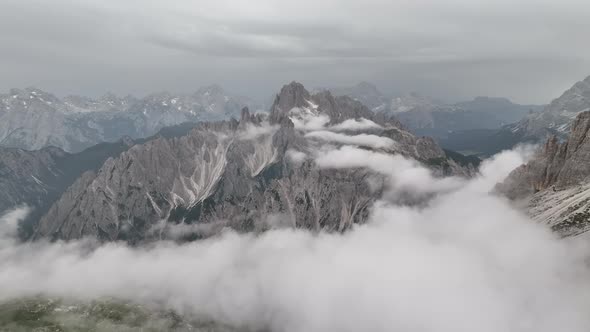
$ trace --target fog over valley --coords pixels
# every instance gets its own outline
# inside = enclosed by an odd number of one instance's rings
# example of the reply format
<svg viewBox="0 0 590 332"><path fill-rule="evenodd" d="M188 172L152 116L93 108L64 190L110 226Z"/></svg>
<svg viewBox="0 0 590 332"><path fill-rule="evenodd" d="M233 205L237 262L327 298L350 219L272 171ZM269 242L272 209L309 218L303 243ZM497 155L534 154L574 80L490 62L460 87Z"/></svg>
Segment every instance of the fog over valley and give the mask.
<svg viewBox="0 0 590 332"><path fill-rule="evenodd" d="M423 174L407 180L405 188L436 188L437 195L424 208L395 205L396 188L386 193L371 210L368 224L356 226L345 234L312 233L274 225L272 230L259 234L239 234L228 230L210 239L184 244L165 242L131 248L121 243L101 245L93 241L19 243L14 239L16 223L28 212L26 208L11 211L2 217L3 233L0 252L0 279L4 287L2 299L37 295L81 301L110 297L133 301L151 308L162 306L173 309L188 321L205 322L211 321L245 330L313 331L322 330L355 330L468 331L476 330L549 331L564 329L571 331L586 331L590 324L585 308L588 304L589 271L583 262L587 257L587 243L581 239L563 241L510 206L507 200L490 193L493 185L527 157L525 150L501 153L483 164L479 176L447 186L439 184L418 166L405 165L404 161L368 159L359 162L368 167L400 169L386 175L393 182L400 172ZM332 161L331 167L352 167L344 161ZM350 149L349 154L362 154L362 150ZM59 317L59 312L48 315Z"/></svg>

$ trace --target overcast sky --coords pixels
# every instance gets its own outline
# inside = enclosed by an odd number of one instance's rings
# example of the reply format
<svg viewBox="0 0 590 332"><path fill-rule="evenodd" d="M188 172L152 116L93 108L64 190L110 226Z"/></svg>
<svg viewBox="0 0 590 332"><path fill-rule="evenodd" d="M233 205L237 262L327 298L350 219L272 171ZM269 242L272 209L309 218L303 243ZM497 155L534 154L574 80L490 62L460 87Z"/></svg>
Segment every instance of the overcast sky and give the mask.
<svg viewBox="0 0 590 332"><path fill-rule="evenodd" d="M141 95L155 91L191 92L203 85L217 83L234 92L257 98L265 98L278 90L282 84L296 79L308 87L349 85L363 80L372 82L388 93L419 92L448 100L466 99L476 95L505 96L522 103L546 103L577 81L590 75L590 0L305 0L291 1L269 0L25 0L0 0L0 90L5 91L12 87L34 86L62 95L75 93L96 96L108 91Z"/></svg>

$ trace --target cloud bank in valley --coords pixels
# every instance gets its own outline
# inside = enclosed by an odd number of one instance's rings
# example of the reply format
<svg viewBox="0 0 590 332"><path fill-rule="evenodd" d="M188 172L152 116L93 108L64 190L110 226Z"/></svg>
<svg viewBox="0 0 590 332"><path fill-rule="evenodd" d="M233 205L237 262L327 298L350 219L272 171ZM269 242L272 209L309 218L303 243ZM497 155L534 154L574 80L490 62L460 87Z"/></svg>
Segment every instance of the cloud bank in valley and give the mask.
<svg viewBox="0 0 590 332"><path fill-rule="evenodd" d="M506 152L483 164L480 176L469 181L455 183L452 189L441 185L417 164L368 156L355 164L343 159L333 158L329 167L371 167L394 179L400 171L416 174L405 179L407 189L432 186L437 193L422 207L398 206L385 197L372 208L370 222L343 234L314 234L303 230L279 229L259 234L238 234L228 231L207 240L183 244L166 242L135 248L116 243L98 246L88 241L65 243L17 243L13 238L14 225L27 211L20 209L3 216L1 221L0 268L1 300L42 293L48 296L67 297L83 300L109 296L173 308L186 315L205 318L240 327L278 331L507 331L588 331L590 319L586 309L590 306L589 272L584 263L585 255L579 244L558 239L543 226L533 223L504 200L490 193L495 183L524 161L522 153ZM333 153L357 154L361 150L348 148Z"/></svg>
<svg viewBox="0 0 590 332"><path fill-rule="evenodd" d="M382 127L376 123L370 120L363 118L358 119L348 119L338 124L331 126L328 130L335 131L359 131L371 129L382 129Z"/></svg>
<svg viewBox="0 0 590 332"><path fill-rule="evenodd" d="M340 143L338 144L354 145L375 148L375 149L394 148L396 144L391 138L368 134L348 135L321 130L313 131L305 135L306 138L313 138L329 142Z"/></svg>

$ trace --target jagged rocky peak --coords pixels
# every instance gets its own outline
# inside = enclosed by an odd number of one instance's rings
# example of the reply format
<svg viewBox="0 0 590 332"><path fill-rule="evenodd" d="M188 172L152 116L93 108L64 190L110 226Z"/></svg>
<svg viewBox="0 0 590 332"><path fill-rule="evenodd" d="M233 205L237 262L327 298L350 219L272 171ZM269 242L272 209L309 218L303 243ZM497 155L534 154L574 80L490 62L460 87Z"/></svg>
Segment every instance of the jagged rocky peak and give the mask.
<svg viewBox="0 0 590 332"><path fill-rule="evenodd" d="M590 111L586 111L579 114L573 124L571 132L568 140L569 146L567 158L571 157L573 153L577 152L584 144L588 144L588 132L590 128Z"/></svg>
<svg viewBox="0 0 590 332"><path fill-rule="evenodd" d="M248 107L243 107L241 111L241 117L240 122L247 122L251 121L252 116L249 111Z"/></svg>
<svg viewBox="0 0 590 332"><path fill-rule="evenodd" d="M241 126L243 126L249 123L257 125L260 125L266 118L266 114L261 113L257 113L253 114L250 111L248 107L243 107L241 111L240 121L239 121Z"/></svg>
<svg viewBox="0 0 590 332"><path fill-rule="evenodd" d="M126 110L129 106L134 104L134 103L138 102L138 99L132 95L127 95L124 97L120 97L115 94L111 92L107 92L107 93L101 96L98 100L100 103L105 104L113 108L111 110Z"/></svg>
<svg viewBox="0 0 590 332"><path fill-rule="evenodd" d="M14 88L9 91L9 95L3 99L4 104L6 104L10 107L22 108L27 109L29 106L34 105L38 107L52 107L54 108L62 106L62 102L55 96L42 90L32 87L23 89L16 89Z"/></svg>
<svg viewBox="0 0 590 332"><path fill-rule="evenodd" d="M570 132L574 119L582 112L590 110L590 76L585 79L576 83L569 89L565 91L562 95L555 99L541 112L531 114L509 128L512 132L519 133L521 136L539 139L543 139L547 137L549 133L556 133L563 138Z"/></svg>
<svg viewBox="0 0 590 332"><path fill-rule="evenodd" d="M251 114L248 108L242 108L240 120L200 123L185 135L171 138L160 136L141 144L137 144L113 158L108 159L97 171L88 172L78 178L47 211L35 228L35 238L77 239L86 235L102 239L137 241L164 236L172 229L179 227L194 236L207 236L219 231L223 227L232 227L241 231L259 230L270 217L287 221L294 227L342 231L364 220L372 203L377 196L373 184L381 176L364 169L323 169L314 162L315 152L327 145L332 147L358 140L357 133L344 134L338 131L325 134L334 127L317 127L320 136L310 136L311 131L299 130L289 118L289 114L282 113L275 124L267 123L260 114ZM465 171L447 157L433 140L417 137L399 128L380 126L361 137L372 141L391 143L387 148L360 142L351 144L382 153L399 154L415 159L436 170L461 173ZM309 95L300 84L293 83L283 88L277 99L278 105L282 97L293 104L306 105L309 111L330 113L329 109L353 116L369 116L364 107L350 98L335 98L330 94Z"/></svg>
<svg viewBox="0 0 590 332"><path fill-rule="evenodd" d="M577 82L573 87L564 92L559 98L553 100L546 111L551 112L564 112L565 114L578 113L590 109L590 76L585 79L585 80Z"/></svg>
<svg viewBox="0 0 590 332"><path fill-rule="evenodd" d="M216 84L212 84L212 85L202 87L197 90L196 94L199 95L222 95L225 93L224 89L220 86Z"/></svg>
<svg viewBox="0 0 590 332"><path fill-rule="evenodd" d="M283 117L284 117L294 108L310 107L310 94L301 83L300 83L294 81L289 84L283 86L279 93L276 97L270 111L270 116L269 118L272 123L279 123Z"/></svg>
<svg viewBox="0 0 590 332"><path fill-rule="evenodd" d="M311 95L300 83L292 82L281 89L268 117L264 114L252 113L248 107L240 107L241 111L229 120L201 122L189 128L180 128L136 143L126 138L114 149L109 149L89 167L77 169L75 179L59 182L66 184L53 191L51 200L44 199L34 227L34 238L74 239L89 236L107 240L127 240L132 242L159 237L178 225L194 236L207 236L228 225L243 232L266 227L264 223L270 218L286 220L294 227L343 231L354 223L364 222L368 208L378 195L373 185L382 175L363 168L325 168L316 162L317 155L328 149L338 149L346 146L388 155L395 154L414 159L439 174L468 175L474 168L463 167L445 153L432 139L416 136L402 129L393 117L383 114L375 114L361 103L349 97L335 97L327 90ZM152 110L164 109L163 115L168 114L169 107L192 103L195 98L187 95L185 99L166 94L147 97L136 108L143 116L149 102L159 105ZM42 197L43 188L32 179L30 197ZM83 161L96 153L72 154Z"/></svg>
<svg viewBox="0 0 590 332"><path fill-rule="evenodd" d="M357 119L362 118L369 119L373 119L374 115L370 110L361 103L347 96L342 96L334 97L330 91L324 90L312 96L313 106L317 105L318 112L329 116L331 124L339 123L349 119Z"/></svg>
<svg viewBox="0 0 590 332"><path fill-rule="evenodd" d="M369 94L381 95L380 91L377 88L374 84L365 81L361 81L354 87L360 92L361 92Z"/></svg>
<svg viewBox="0 0 590 332"><path fill-rule="evenodd" d="M589 135L590 125L590 110L579 114L573 123L568 140L561 142L556 135L549 137L543 146L536 154L530 162L516 169L510 175L499 188L511 198L521 198L552 187L562 188L587 181L590 176L590 139Z"/></svg>
<svg viewBox="0 0 590 332"><path fill-rule="evenodd" d="M51 95L50 94L39 89L34 87L29 87L24 89L20 89L14 88L10 89L9 94L12 98L15 98L32 99L36 97L45 97L49 98Z"/></svg>
<svg viewBox="0 0 590 332"><path fill-rule="evenodd" d="M64 97L64 102L67 102L66 103L74 106L87 108L94 107L97 103L98 105L98 101L92 98L84 96L73 95L69 95L69 96Z"/></svg>
<svg viewBox="0 0 590 332"><path fill-rule="evenodd" d="M282 118L296 118L299 120L306 121L313 117L325 117L326 123L331 125L340 123L347 120L362 119L373 121L376 117L374 112L373 112L360 102L348 96L339 96L335 97L329 90L321 90L312 95L305 88L302 84L295 82L283 86L270 110L270 123L280 123ZM386 120L383 116L380 120Z"/></svg>
<svg viewBox="0 0 590 332"><path fill-rule="evenodd" d="M163 102L165 102L172 99L174 97L173 96L170 92L166 91L161 91L159 92L152 93L148 95L144 98L144 99L146 103L154 103L159 104Z"/></svg>
<svg viewBox="0 0 590 332"><path fill-rule="evenodd" d="M564 236L576 235L590 230L590 110L579 114L573 123L569 138L563 142L556 136L550 137L543 146L529 162L513 171L505 181L497 186L498 190L512 199L525 200L527 212L534 220L547 224Z"/></svg>

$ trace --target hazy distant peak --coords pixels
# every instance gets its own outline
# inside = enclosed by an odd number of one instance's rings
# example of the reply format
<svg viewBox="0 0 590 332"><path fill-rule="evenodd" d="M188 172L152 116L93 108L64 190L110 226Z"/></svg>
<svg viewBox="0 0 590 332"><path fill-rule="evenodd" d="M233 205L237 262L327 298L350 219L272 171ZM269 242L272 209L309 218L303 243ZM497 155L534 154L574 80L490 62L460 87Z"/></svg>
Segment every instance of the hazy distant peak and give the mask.
<svg viewBox="0 0 590 332"><path fill-rule="evenodd" d="M33 87L29 87L22 89L14 88L10 90L9 95L14 98L32 99L37 98L41 98L49 100L49 99L54 100L58 100L55 96L40 89Z"/></svg>
<svg viewBox="0 0 590 332"><path fill-rule="evenodd" d="M56 97L54 95L33 87L29 87L24 89L20 89L14 88L10 90L8 95L2 98L2 102L12 109L20 108L27 109L34 104L34 109L56 108L60 111L65 111L61 101Z"/></svg>
<svg viewBox="0 0 590 332"><path fill-rule="evenodd" d="M498 97L482 96L477 96L472 100L477 101L505 101L510 102L510 100L506 98L502 97Z"/></svg>
<svg viewBox="0 0 590 332"><path fill-rule="evenodd" d="M381 93L375 85L371 83L364 81L360 81L355 87L361 91L374 93L377 94L381 94Z"/></svg>
<svg viewBox="0 0 590 332"><path fill-rule="evenodd" d="M224 89L220 86L216 84L212 84L212 85L205 86L198 89L196 93L197 94L201 95L206 94L210 94L214 95L223 94L225 93Z"/></svg>

